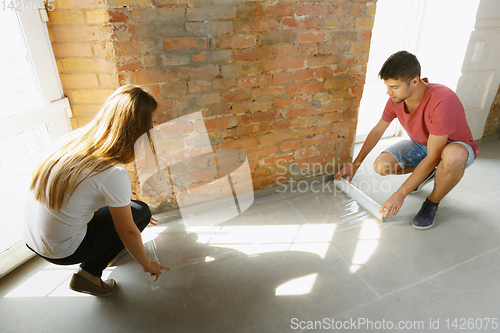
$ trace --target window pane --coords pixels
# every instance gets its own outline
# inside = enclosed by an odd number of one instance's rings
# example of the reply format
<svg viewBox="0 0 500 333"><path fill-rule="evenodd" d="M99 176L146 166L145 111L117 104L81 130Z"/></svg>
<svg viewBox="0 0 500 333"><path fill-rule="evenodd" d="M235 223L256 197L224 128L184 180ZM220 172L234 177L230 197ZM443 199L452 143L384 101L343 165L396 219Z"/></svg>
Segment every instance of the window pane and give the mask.
<svg viewBox="0 0 500 333"><path fill-rule="evenodd" d="M5 190L0 191L0 202L4 203L8 209L3 210L0 222L0 253L16 244L23 239L22 230L23 226L22 219L22 215L30 181L30 176L36 164L39 160L43 152L48 148L52 141L52 135L48 124L43 124L0 140L0 177L0 188Z"/></svg>
<svg viewBox="0 0 500 333"><path fill-rule="evenodd" d="M16 11L5 10L7 11L0 10L0 46L0 71L2 79L0 81L0 119L6 118L15 115L43 106L43 103L38 84L32 64L31 58L26 45L24 35L21 28Z"/></svg>

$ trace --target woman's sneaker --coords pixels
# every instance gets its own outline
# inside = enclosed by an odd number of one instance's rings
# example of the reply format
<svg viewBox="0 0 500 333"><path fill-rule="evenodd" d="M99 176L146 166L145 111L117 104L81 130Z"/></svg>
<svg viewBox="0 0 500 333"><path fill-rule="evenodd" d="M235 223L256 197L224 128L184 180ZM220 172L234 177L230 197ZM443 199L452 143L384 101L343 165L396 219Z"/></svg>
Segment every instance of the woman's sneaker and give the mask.
<svg viewBox="0 0 500 333"><path fill-rule="evenodd" d="M434 180L435 176L436 168L435 168L412 192L410 193L415 193L419 192L422 188L430 182Z"/></svg>

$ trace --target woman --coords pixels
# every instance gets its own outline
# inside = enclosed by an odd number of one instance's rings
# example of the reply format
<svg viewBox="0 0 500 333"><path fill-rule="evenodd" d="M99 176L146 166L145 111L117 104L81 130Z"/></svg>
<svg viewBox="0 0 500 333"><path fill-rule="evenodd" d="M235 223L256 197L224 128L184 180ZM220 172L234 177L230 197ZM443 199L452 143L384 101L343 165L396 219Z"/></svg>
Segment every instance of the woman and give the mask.
<svg viewBox="0 0 500 333"><path fill-rule="evenodd" d="M147 205L139 201L131 201L131 185L128 174L123 165L134 161L134 144L137 139L152 128L156 113L157 103L152 96L137 86L129 85L119 88L108 98L95 118L87 125L72 132L62 139L57 149L51 152L49 157L40 162L33 173L30 189L33 194L28 200L25 216L24 234L27 246L38 255L51 263L65 265L81 263L79 270L71 277L70 288L76 291L99 296L107 296L115 289L115 281L111 279L105 281L101 280L102 272L113 258L125 247L142 268L157 280L163 270L167 268L149 260L141 240L141 232L151 222L155 222Z"/></svg>

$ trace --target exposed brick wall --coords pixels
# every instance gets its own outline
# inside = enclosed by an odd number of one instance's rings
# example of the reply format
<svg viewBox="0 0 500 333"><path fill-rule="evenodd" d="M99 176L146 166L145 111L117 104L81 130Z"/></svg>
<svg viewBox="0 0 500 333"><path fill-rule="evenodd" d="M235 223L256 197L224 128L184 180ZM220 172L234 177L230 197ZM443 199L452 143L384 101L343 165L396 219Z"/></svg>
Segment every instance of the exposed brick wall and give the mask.
<svg viewBox="0 0 500 333"><path fill-rule="evenodd" d="M74 129L85 124L94 116L102 102L119 86L116 71L116 65L113 60L112 29L108 23L109 19L106 1L102 0L57 0L52 11L48 11L49 17L48 28L65 96L69 98L74 116L71 120Z"/></svg>
<svg viewBox="0 0 500 333"><path fill-rule="evenodd" d="M489 136L496 135L500 134L500 86L496 96L496 97L491 107L490 113L489 113L485 127L483 135L483 137Z"/></svg>
<svg viewBox="0 0 500 333"><path fill-rule="evenodd" d="M73 126L80 126L90 119L98 105L116 86L131 83L147 86L159 102L160 122L202 110L212 143L216 148L239 149L246 153L250 163L255 189L267 187L285 179L315 176L314 168L326 171L325 166L351 161L351 148L354 141L358 110L363 89L375 11L375 0L322 0L314 1L292 0L261 1L175 0L86 0L59 0L56 11L51 14L51 34L65 92L70 98L75 115Z"/></svg>

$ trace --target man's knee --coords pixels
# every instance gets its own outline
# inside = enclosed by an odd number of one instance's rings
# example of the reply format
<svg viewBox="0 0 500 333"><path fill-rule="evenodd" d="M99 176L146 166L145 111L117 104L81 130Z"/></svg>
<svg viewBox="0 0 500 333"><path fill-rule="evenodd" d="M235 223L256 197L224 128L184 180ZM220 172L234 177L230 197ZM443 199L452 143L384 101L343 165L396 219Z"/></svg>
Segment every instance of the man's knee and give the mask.
<svg viewBox="0 0 500 333"><path fill-rule="evenodd" d="M377 158L374 162L373 166L375 172L383 176L395 173L397 170L397 162L393 155L390 154L385 152L382 152Z"/></svg>
<svg viewBox="0 0 500 333"><path fill-rule="evenodd" d="M441 160L440 164L449 169L458 168L465 168L466 163L469 157L469 153L467 148L461 144L457 143L453 144L448 144L443 150L441 156Z"/></svg>

